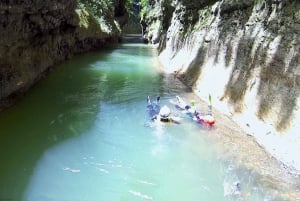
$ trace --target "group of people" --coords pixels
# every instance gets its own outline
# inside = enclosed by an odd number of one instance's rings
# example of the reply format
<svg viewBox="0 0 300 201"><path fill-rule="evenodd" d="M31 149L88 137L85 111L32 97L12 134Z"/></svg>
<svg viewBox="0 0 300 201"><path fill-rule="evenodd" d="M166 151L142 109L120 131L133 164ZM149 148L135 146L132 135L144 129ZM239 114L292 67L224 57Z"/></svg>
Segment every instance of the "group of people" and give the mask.
<svg viewBox="0 0 300 201"><path fill-rule="evenodd" d="M174 103L176 108L186 113L194 119L192 120L198 121L200 124L205 125L212 126L215 122L212 112L211 99L210 95L209 97L210 103L208 107L208 113L206 114L201 113L196 110L196 106L195 101L191 101L191 104L187 104L181 97L177 96L176 97L176 102ZM178 118L171 115L171 111L170 108L165 105L161 108L159 104L160 100L160 97L157 97L155 102L152 102L149 96L147 98L147 108L149 115L149 116L152 121L159 120L162 122L168 122L179 123L179 122Z"/></svg>

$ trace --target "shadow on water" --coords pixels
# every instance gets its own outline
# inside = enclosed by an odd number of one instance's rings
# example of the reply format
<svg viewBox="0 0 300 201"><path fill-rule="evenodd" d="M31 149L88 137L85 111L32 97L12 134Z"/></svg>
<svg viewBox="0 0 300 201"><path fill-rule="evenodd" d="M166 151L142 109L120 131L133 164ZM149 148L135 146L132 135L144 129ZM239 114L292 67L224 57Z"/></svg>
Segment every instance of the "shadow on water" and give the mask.
<svg viewBox="0 0 300 201"><path fill-rule="evenodd" d="M141 87L141 84L149 85L155 76L152 73L146 74L128 66L128 62L124 61L111 61L111 54L123 54L128 51L133 52L133 55L140 54L144 51L143 47L130 46L120 46L119 48L90 53L75 58L64 63L58 67L45 79L28 92L24 98L16 105L0 113L0 165L1 169L0 174L0 199L5 198L11 199L14 201L22 200L23 193L33 173L37 162L49 148L62 142L67 139L79 136L91 127L96 118L97 114L101 113L101 101L108 101L111 103L123 101L129 102L129 99L122 100L124 93L128 93L127 87ZM119 63L124 63L124 67L120 67ZM151 56L151 54L145 53L145 56ZM140 90L142 94L143 86Z"/></svg>
<svg viewBox="0 0 300 201"><path fill-rule="evenodd" d="M95 118L96 112L100 108L100 103L97 96L88 96L88 93L93 93L98 90L95 86L86 91L86 89L89 85L93 86L93 77L83 70L99 59L105 59L105 57L96 53L88 55L80 56L64 63L55 70L44 80L27 93L25 97L16 105L0 113L0 143L1 141L0 152L1 169L0 176L1 180L0 187L0 198L10 198L15 201L22 200L22 194L31 175L36 163L46 150L50 147L64 140L78 135L88 127L88 122ZM90 105L85 105L88 100Z"/></svg>
<svg viewBox="0 0 300 201"><path fill-rule="evenodd" d="M157 54L150 47L146 50L144 45L136 45L126 44L118 48L106 52L96 52L75 58L60 66L45 80L38 85L16 106L7 110L0 114L0 159L1 163L0 182L0 197L9 198L15 201L24 199L33 200L84 200L104 200L108 198L112 200L134 200L163 198L161 200L195 200L203 197L203 200L232 200L232 184L241 177L242 191L249 192L259 197L262 192L256 190L255 181L248 181L253 175L244 169L237 167L231 168L231 163L223 162L222 155L216 156L214 152L215 146L210 139L218 136L219 131L223 129L220 123L215 129L211 129L209 135L194 122L183 118L182 122L185 126L167 126L160 129L145 126L145 108L147 95L156 96L162 96L161 103L174 107L169 101L175 94L185 92L190 93L191 89L185 86L173 75L158 74L153 64L153 57ZM126 60L121 60L123 52L126 54ZM139 55L140 50L144 50L148 53ZM170 193L177 189L180 195ZM223 143L222 139L216 142Z"/></svg>

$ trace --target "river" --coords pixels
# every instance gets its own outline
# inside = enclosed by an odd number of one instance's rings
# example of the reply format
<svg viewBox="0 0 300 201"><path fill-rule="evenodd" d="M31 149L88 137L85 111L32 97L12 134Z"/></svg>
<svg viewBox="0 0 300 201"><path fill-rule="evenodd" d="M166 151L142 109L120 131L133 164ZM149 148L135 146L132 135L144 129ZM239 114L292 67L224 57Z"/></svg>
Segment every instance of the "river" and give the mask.
<svg viewBox="0 0 300 201"><path fill-rule="evenodd" d="M238 167L234 160L220 155L218 144L210 136L213 129L204 128L181 113L169 102L178 94L191 93L190 89L183 85L171 75L162 74L158 68L156 49L143 44L123 44L110 49L78 56L60 65L51 72L48 77L32 88L19 103L0 113L0 201L7 201L100 201L136 201L140 200L175 201L191 201L268 200L276 199L260 181L256 180L255 173ZM173 114L181 118L179 125L169 123L157 125L149 121L146 108L146 98L149 94L154 100L157 95L161 97L161 105L168 105L172 110Z"/></svg>

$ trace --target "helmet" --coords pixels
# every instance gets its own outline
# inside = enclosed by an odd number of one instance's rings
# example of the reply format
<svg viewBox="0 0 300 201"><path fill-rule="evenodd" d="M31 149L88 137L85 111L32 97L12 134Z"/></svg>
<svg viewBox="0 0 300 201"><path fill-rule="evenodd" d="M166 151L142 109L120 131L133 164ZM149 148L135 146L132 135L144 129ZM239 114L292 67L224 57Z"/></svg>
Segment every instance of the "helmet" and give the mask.
<svg viewBox="0 0 300 201"><path fill-rule="evenodd" d="M160 111L159 113L162 118L168 118L171 112L169 108L167 106L163 106Z"/></svg>

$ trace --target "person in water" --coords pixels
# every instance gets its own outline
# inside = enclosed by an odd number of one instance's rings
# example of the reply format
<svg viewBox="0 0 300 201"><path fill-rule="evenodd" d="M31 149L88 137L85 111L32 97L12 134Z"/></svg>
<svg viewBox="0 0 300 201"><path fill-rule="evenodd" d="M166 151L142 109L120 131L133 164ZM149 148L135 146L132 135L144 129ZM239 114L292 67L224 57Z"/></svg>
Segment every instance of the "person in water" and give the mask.
<svg viewBox="0 0 300 201"><path fill-rule="evenodd" d="M170 110L167 106L163 106L160 111L159 113L160 121L165 122L169 122L170 118L171 111Z"/></svg>
<svg viewBox="0 0 300 201"><path fill-rule="evenodd" d="M196 112L195 105L195 101L193 100L191 101L191 105L187 104L181 97L177 96L176 95L177 104L176 102L176 107L181 110L183 110L190 114L194 115Z"/></svg>
<svg viewBox="0 0 300 201"><path fill-rule="evenodd" d="M160 107L159 105L160 99L159 95L156 99L156 102L153 103L153 101L152 103L149 95L147 98L147 108L150 119L153 120L157 119L157 117L160 111Z"/></svg>
<svg viewBox="0 0 300 201"><path fill-rule="evenodd" d="M161 109L159 105L160 99L160 97L157 97L156 102L151 102L151 100L149 96L147 98L147 108L149 116L152 121L156 120L160 120L162 122L169 122L180 123L176 119L175 117L171 117L171 111L165 104Z"/></svg>
<svg viewBox="0 0 300 201"><path fill-rule="evenodd" d="M171 111L165 104L161 109L159 113L159 117L161 122L170 122L179 124L179 119L173 116L171 116Z"/></svg>
<svg viewBox="0 0 300 201"><path fill-rule="evenodd" d="M209 94L209 99L210 103L208 106L208 112L207 114L203 114L199 112L196 110L195 101L193 100L191 101L191 105L187 104L181 97L177 96L176 95L177 102L176 107L187 112L189 115L193 117L193 119L197 121L201 124L212 126L215 122L215 120L212 113L211 97Z"/></svg>
<svg viewBox="0 0 300 201"><path fill-rule="evenodd" d="M200 112L196 112L194 116L195 120L197 120L200 124L212 126L215 124L215 120L213 115L212 112L212 106L210 105L208 105L208 113L206 114L201 114Z"/></svg>

